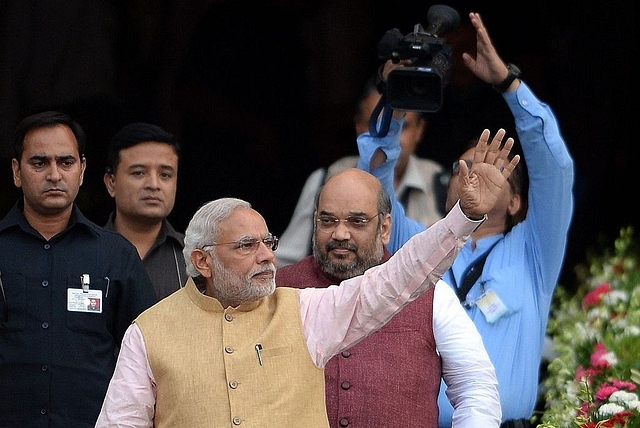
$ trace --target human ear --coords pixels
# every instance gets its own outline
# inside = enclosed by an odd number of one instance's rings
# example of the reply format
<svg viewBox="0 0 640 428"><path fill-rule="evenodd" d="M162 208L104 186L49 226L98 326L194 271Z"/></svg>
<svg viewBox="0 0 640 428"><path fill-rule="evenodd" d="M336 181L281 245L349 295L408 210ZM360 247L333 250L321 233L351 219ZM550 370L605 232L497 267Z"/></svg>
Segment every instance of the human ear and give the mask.
<svg viewBox="0 0 640 428"><path fill-rule="evenodd" d="M113 197L115 196L115 178L113 174L109 173L105 173L103 177L103 181L110 196Z"/></svg>
<svg viewBox="0 0 640 428"><path fill-rule="evenodd" d="M207 259L211 256L206 252L199 249L195 249L191 254L191 261L194 266L203 277L207 278L213 276L213 272L211 264Z"/></svg>

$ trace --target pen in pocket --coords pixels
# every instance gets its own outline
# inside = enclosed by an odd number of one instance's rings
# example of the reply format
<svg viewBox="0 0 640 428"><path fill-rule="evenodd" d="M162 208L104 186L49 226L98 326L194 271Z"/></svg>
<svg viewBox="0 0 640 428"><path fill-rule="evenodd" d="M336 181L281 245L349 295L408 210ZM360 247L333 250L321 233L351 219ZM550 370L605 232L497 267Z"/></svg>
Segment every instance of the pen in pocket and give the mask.
<svg viewBox="0 0 640 428"><path fill-rule="evenodd" d="M262 345L259 343L255 345L255 349L257 354L258 361L261 366L263 365L262 354L261 356L262 349Z"/></svg>

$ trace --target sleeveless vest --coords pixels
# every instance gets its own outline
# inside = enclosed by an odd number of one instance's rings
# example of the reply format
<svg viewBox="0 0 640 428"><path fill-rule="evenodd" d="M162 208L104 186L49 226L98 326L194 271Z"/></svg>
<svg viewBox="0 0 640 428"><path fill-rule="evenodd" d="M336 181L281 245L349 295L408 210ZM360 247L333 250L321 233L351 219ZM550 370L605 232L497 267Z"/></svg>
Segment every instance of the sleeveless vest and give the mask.
<svg viewBox="0 0 640 428"><path fill-rule="evenodd" d="M435 287L431 287L428 291L406 306L383 327L349 349L330 359L325 368L327 410L330 426L336 428L346 426L358 428L380 427L437 428L439 413L437 403L442 373L440 357L437 353L433 327L433 302ZM337 279L325 275L311 255L297 263L279 268L276 274L277 285L297 288L316 287L320 288L339 283ZM387 251L383 261L390 257Z"/></svg>
<svg viewBox="0 0 640 428"><path fill-rule="evenodd" d="M309 354L303 331L297 289L279 288L272 295L255 302L234 308L223 309L218 301L200 293L190 277L187 285L140 315L136 321L142 332L150 366L156 381L157 391L155 427L240 427L244 428L283 427L328 427L326 413L323 369L316 366Z"/></svg>

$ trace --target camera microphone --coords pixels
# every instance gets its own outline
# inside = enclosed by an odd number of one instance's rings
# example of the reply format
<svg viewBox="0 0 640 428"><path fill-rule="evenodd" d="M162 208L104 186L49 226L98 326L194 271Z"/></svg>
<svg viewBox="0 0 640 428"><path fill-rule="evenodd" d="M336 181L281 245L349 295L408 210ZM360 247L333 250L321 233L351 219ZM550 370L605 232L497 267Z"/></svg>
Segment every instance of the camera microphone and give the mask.
<svg viewBox="0 0 640 428"><path fill-rule="evenodd" d="M385 33L379 42L377 48L378 52L378 56L380 60L385 60L392 56L393 51L395 50L399 43L404 37L400 30L396 28L391 29L385 32Z"/></svg>
<svg viewBox="0 0 640 428"><path fill-rule="evenodd" d="M458 27L460 23L460 16L456 10L446 5L433 5L428 9L427 17L429 25L425 32L433 36L439 37Z"/></svg>

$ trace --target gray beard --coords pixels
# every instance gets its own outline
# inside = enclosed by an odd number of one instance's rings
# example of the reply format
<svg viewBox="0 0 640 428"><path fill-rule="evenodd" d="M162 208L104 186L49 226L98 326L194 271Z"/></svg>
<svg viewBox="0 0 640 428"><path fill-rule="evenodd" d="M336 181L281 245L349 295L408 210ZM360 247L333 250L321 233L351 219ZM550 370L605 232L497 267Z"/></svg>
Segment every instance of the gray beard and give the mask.
<svg viewBox="0 0 640 428"><path fill-rule="evenodd" d="M275 290L275 278L271 279L270 284L265 285L263 281L252 281L252 277L257 273L266 270L264 268L252 271L245 276L239 275L225 268L214 255L213 260L213 266L215 270L215 275L213 279L213 287L216 293L219 301L230 303L234 308L243 303L255 301L272 294ZM275 270L275 268L272 264L269 268Z"/></svg>
<svg viewBox="0 0 640 428"><path fill-rule="evenodd" d="M342 280L349 279L361 275L368 269L381 263L384 256L384 247L380 239L378 230L374 247L360 255L357 253L358 247L353 244L343 245L340 247L348 248L356 253L356 259L352 261L341 260L336 262L328 259L328 248L323 253L313 236L313 255L321 270L327 275Z"/></svg>

